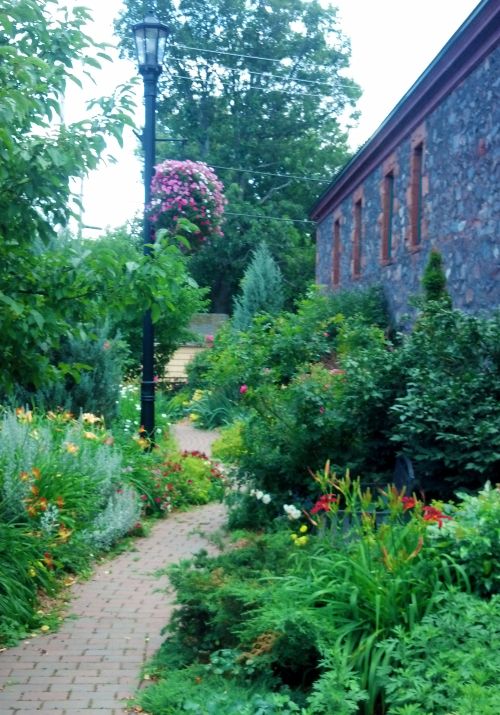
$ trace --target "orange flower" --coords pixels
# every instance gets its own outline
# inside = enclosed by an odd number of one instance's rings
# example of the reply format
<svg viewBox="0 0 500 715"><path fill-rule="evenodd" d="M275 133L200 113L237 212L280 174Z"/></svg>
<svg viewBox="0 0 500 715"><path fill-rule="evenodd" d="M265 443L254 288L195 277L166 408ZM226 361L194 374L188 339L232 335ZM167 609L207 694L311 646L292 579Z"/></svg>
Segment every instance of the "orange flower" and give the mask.
<svg viewBox="0 0 500 715"><path fill-rule="evenodd" d="M43 561L45 565L49 568L53 568L54 566L54 562L52 556L49 552L45 552L44 554Z"/></svg>
<svg viewBox="0 0 500 715"><path fill-rule="evenodd" d="M35 479L39 479L41 476L41 471L37 467L33 467L32 469L32 473L35 478Z"/></svg>
<svg viewBox="0 0 500 715"><path fill-rule="evenodd" d="M57 506L60 508L61 508L64 506L65 502L63 497L62 496L58 496L55 501Z"/></svg>
<svg viewBox="0 0 500 715"><path fill-rule="evenodd" d="M37 516L37 510L35 506L33 505L29 505L27 508L27 512L29 516L33 518Z"/></svg>
<svg viewBox="0 0 500 715"><path fill-rule="evenodd" d="M33 495L36 496L39 494L39 490L38 487L34 486L31 486L30 490Z"/></svg>
<svg viewBox="0 0 500 715"><path fill-rule="evenodd" d="M75 454L79 451L79 447L75 444L71 442L65 443L66 451L71 454Z"/></svg>
<svg viewBox="0 0 500 715"><path fill-rule="evenodd" d="M29 475L28 472L24 471L23 470L20 474L20 478L22 481L26 481L29 479Z"/></svg>
<svg viewBox="0 0 500 715"><path fill-rule="evenodd" d="M98 439L97 435L95 433L88 431L84 431L83 433L83 437L86 439L93 440Z"/></svg>
<svg viewBox="0 0 500 715"><path fill-rule="evenodd" d="M41 497L39 501L39 506L42 511L46 511L48 506L48 501L45 497Z"/></svg>

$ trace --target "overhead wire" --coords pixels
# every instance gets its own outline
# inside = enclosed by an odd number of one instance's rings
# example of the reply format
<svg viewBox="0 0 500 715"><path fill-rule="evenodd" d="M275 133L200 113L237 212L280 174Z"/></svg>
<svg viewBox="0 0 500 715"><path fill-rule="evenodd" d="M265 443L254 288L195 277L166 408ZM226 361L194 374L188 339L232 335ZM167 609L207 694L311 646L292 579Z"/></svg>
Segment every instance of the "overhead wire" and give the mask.
<svg viewBox="0 0 500 715"><path fill-rule="evenodd" d="M224 215L236 217L246 217L255 219L260 220L271 220L280 222L297 223L311 224L315 224L315 222L310 220L302 219L287 219L273 216L269 216L256 214L250 214L244 213L230 212L224 211Z"/></svg>
<svg viewBox="0 0 500 715"><path fill-rule="evenodd" d="M334 100L333 96L324 94L303 92L297 92L293 90L289 90L282 88L274 88L249 86L247 90L259 91L268 93L272 92L276 92L302 98L303 97L318 97L327 100ZM191 81L199 80L200 78L187 75L176 74L176 77L182 79L187 79ZM230 83L224 81L217 77L218 82L223 86L231 86Z"/></svg>
<svg viewBox="0 0 500 715"><path fill-rule="evenodd" d="M307 176L277 173L258 171L260 170L246 169L233 167L229 167L211 164L210 166L215 169L233 171L258 175L273 177L294 179L295 180L309 181L321 183L329 183L331 179L311 177Z"/></svg>
<svg viewBox="0 0 500 715"><path fill-rule="evenodd" d="M304 79L306 78L286 77L267 72L260 72L241 67L228 67L225 65L219 65L221 69L233 72L246 72L251 75L267 77L267 78L276 79L284 81L292 81L296 83L300 83L331 87L332 83L323 81ZM335 87L352 88L354 82L335 82ZM170 56L170 59L181 62L187 59L182 57Z"/></svg>

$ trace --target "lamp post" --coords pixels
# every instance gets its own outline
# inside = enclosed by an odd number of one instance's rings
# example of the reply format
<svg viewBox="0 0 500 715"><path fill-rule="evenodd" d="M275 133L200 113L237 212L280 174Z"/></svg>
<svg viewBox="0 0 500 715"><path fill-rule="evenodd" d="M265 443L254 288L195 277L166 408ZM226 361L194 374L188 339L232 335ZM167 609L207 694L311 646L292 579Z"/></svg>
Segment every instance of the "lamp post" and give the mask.
<svg viewBox="0 0 500 715"><path fill-rule="evenodd" d="M143 251L146 256L151 254L151 226L146 212L151 199L151 181L153 177L155 159L156 127L156 100L158 79L162 70L162 62L169 30L167 26L159 22L151 10L141 23L135 24L133 27L139 70L144 83L145 122L142 138L144 153L144 171L145 205L143 224ZM154 345L154 329L150 309L143 315L143 369L141 387L141 424L148 439L152 442L154 437L155 421Z"/></svg>

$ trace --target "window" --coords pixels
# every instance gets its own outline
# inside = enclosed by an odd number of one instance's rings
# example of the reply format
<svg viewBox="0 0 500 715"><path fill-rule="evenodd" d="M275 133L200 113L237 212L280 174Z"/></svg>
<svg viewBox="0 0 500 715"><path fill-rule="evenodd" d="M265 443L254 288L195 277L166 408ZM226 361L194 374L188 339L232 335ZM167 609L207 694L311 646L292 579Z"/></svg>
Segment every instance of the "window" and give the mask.
<svg viewBox="0 0 500 715"><path fill-rule="evenodd" d="M340 286L340 239L341 241L340 232L340 218L338 218L334 221L333 234L333 255L332 278L332 283L334 287Z"/></svg>
<svg viewBox="0 0 500 715"><path fill-rule="evenodd" d="M361 246L362 224L362 198L356 200L354 204L354 220L353 243L353 259L352 270L353 278L357 278L360 277L361 271Z"/></svg>
<svg viewBox="0 0 500 715"><path fill-rule="evenodd" d="M422 215L423 161L423 141L415 146L412 151L410 197L411 195L410 216L410 247L417 247L421 245L422 231Z"/></svg>
<svg viewBox="0 0 500 715"><path fill-rule="evenodd" d="M394 172L391 171L384 175L383 194L383 212L382 235L382 261L386 262L391 260L393 247L392 245L393 221L394 191Z"/></svg>

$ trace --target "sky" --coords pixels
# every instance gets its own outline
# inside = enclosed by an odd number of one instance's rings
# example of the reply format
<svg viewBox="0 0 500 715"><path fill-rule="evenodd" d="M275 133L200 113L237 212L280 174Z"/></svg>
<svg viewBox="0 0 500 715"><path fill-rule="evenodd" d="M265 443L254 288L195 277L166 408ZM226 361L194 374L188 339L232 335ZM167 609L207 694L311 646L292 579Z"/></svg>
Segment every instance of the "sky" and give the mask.
<svg viewBox="0 0 500 715"><path fill-rule="evenodd" d="M480 0L332 0L331 4L337 7L340 26L351 41L352 55L348 75L362 87L363 95L357 106L361 113L358 126L350 131L350 144L354 150L368 139L477 5ZM139 143L132 131L126 130L123 149L110 145L116 164L108 162L88 177L76 190L82 193L84 208L83 221L84 235L92 237L99 236L104 228L120 226L142 210L144 197L140 161L134 154ZM86 85L83 92L74 89L67 95L65 109L67 121L81 118L84 111L85 99L111 93L114 87L137 76L138 72L133 62L119 58L115 49L113 63L95 75L95 86ZM122 6L121 0L61 0L61 6L85 5L93 15L93 23L85 29L94 39L116 45L118 40L113 36L113 21ZM142 81L138 86L137 130L142 128Z"/></svg>

